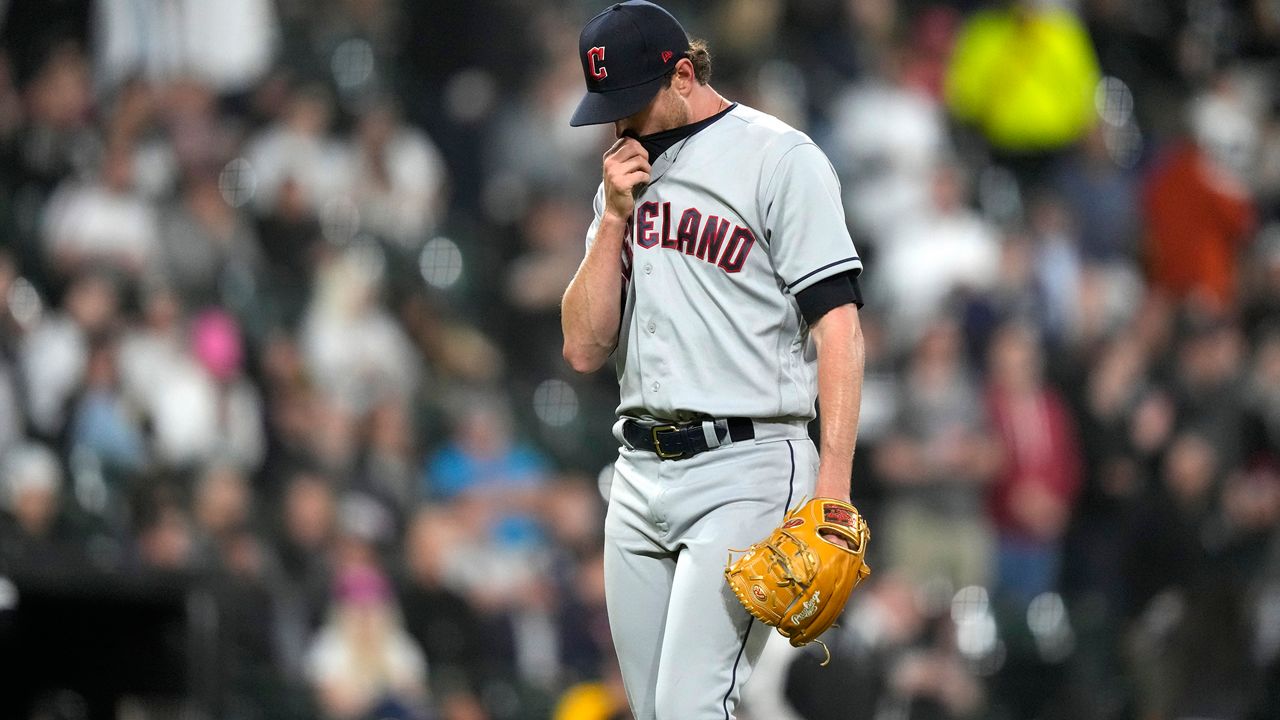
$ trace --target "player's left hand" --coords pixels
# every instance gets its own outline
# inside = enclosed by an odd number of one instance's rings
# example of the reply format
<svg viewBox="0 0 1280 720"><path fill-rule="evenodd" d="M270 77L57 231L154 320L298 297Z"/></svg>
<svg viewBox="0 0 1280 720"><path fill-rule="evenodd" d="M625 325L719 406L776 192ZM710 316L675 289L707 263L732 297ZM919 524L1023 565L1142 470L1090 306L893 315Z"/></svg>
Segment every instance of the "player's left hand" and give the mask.
<svg viewBox="0 0 1280 720"><path fill-rule="evenodd" d="M847 549L852 549L851 543L844 537L832 532L820 532L821 536L828 541L841 547Z"/></svg>

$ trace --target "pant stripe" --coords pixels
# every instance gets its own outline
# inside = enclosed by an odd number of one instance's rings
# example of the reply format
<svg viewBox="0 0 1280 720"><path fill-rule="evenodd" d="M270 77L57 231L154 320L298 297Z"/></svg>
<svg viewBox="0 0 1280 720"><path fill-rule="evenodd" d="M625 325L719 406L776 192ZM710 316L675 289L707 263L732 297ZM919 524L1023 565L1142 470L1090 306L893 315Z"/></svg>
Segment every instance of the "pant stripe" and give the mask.
<svg viewBox="0 0 1280 720"><path fill-rule="evenodd" d="M794 450L791 440L786 440L790 456L791 469L790 471L789 486L787 499L783 509L783 513L784 519L789 509L792 501L795 471Z"/></svg>
<svg viewBox="0 0 1280 720"><path fill-rule="evenodd" d="M731 673L731 680L728 688L722 699L722 706L724 713L724 720L731 720L728 709L727 702L736 684L736 676L739 665L747 644L750 633L754 626L754 618L748 615L748 624ZM783 509L784 519L789 509L793 496L795 471L794 450L791 439L787 441L791 465L787 499Z"/></svg>
<svg viewBox="0 0 1280 720"><path fill-rule="evenodd" d="M732 670L730 683L722 700L722 707L724 711L724 720L731 720L727 704L727 702L736 684L736 677L737 671L742 655L745 650L750 633L754 626L754 618L748 615L748 624L738 653Z"/></svg>

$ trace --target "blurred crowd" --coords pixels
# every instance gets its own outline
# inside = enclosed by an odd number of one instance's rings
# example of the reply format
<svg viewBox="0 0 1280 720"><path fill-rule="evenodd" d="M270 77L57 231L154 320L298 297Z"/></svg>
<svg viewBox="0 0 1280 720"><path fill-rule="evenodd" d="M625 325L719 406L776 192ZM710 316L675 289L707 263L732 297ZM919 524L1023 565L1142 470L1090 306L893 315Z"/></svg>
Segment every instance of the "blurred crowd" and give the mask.
<svg viewBox="0 0 1280 720"><path fill-rule="evenodd" d="M560 359L559 296L579 263L608 129L567 127L582 88L576 33L603 0L0 0L0 686L0 716L23 718L298 718L442 720L622 720L627 717L604 613L600 543L617 387L610 371L576 377ZM865 263L867 369L853 496L873 527L872 576L831 636L832 666L782 645L768 649L740 712L751 720L947 719L1258 720L1280 716L1280 6L1272 0L672 0L664 4L713 49L715 88L809 132L839 171L850 228Z"/></svg>

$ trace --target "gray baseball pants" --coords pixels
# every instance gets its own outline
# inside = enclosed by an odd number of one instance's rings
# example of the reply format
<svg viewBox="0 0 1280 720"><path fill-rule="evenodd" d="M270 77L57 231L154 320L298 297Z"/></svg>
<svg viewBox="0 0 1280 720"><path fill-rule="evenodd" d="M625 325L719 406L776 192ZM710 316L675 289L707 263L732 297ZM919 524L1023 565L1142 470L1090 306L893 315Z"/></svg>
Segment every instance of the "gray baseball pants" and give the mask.
<svg viewBox="0 0 1280 720"><path fill-rule="evenodd" d="M629 702L636 720L732 720L741 691L772 629L753 620L737 601L722 575L731 549L742 550L762 539L781 523L787 509L813 493L819 455L801 423L756 423L757 438L712 450L684 460L661 460L652 452L621 447L608 495L604 558L607 606L612 633Z"/></svg>

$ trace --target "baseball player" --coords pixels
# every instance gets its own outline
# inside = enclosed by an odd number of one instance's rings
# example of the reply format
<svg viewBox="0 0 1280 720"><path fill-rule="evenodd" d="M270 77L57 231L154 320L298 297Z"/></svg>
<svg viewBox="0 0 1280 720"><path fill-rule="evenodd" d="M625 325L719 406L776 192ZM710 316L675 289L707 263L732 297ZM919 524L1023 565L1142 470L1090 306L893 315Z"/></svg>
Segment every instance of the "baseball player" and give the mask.
<svg viewBox="0 0 1280 720"><path fill-rule="evenodd" d="M729 550L746 548L781 522L788 508L807 496L848 500L863 370L863 344L858 320L860 260L845 225L836 175L823 153L807 136L775 118L722 97L709 84L710 60L704 43L691 42L674 16L644 0L615 4L586 23L578 48L588 91L570 121L575 126L612 123L617 140L606 152L584 259L563 298L564 357L577 372L592 372L614 356L621 392L614 435L621 445L608 500L605 558L608 613L629 701L636 720L729 720L769 632L753 620L724 582ZM820 454L807 434L820 395L823 414Z"/></svg>

